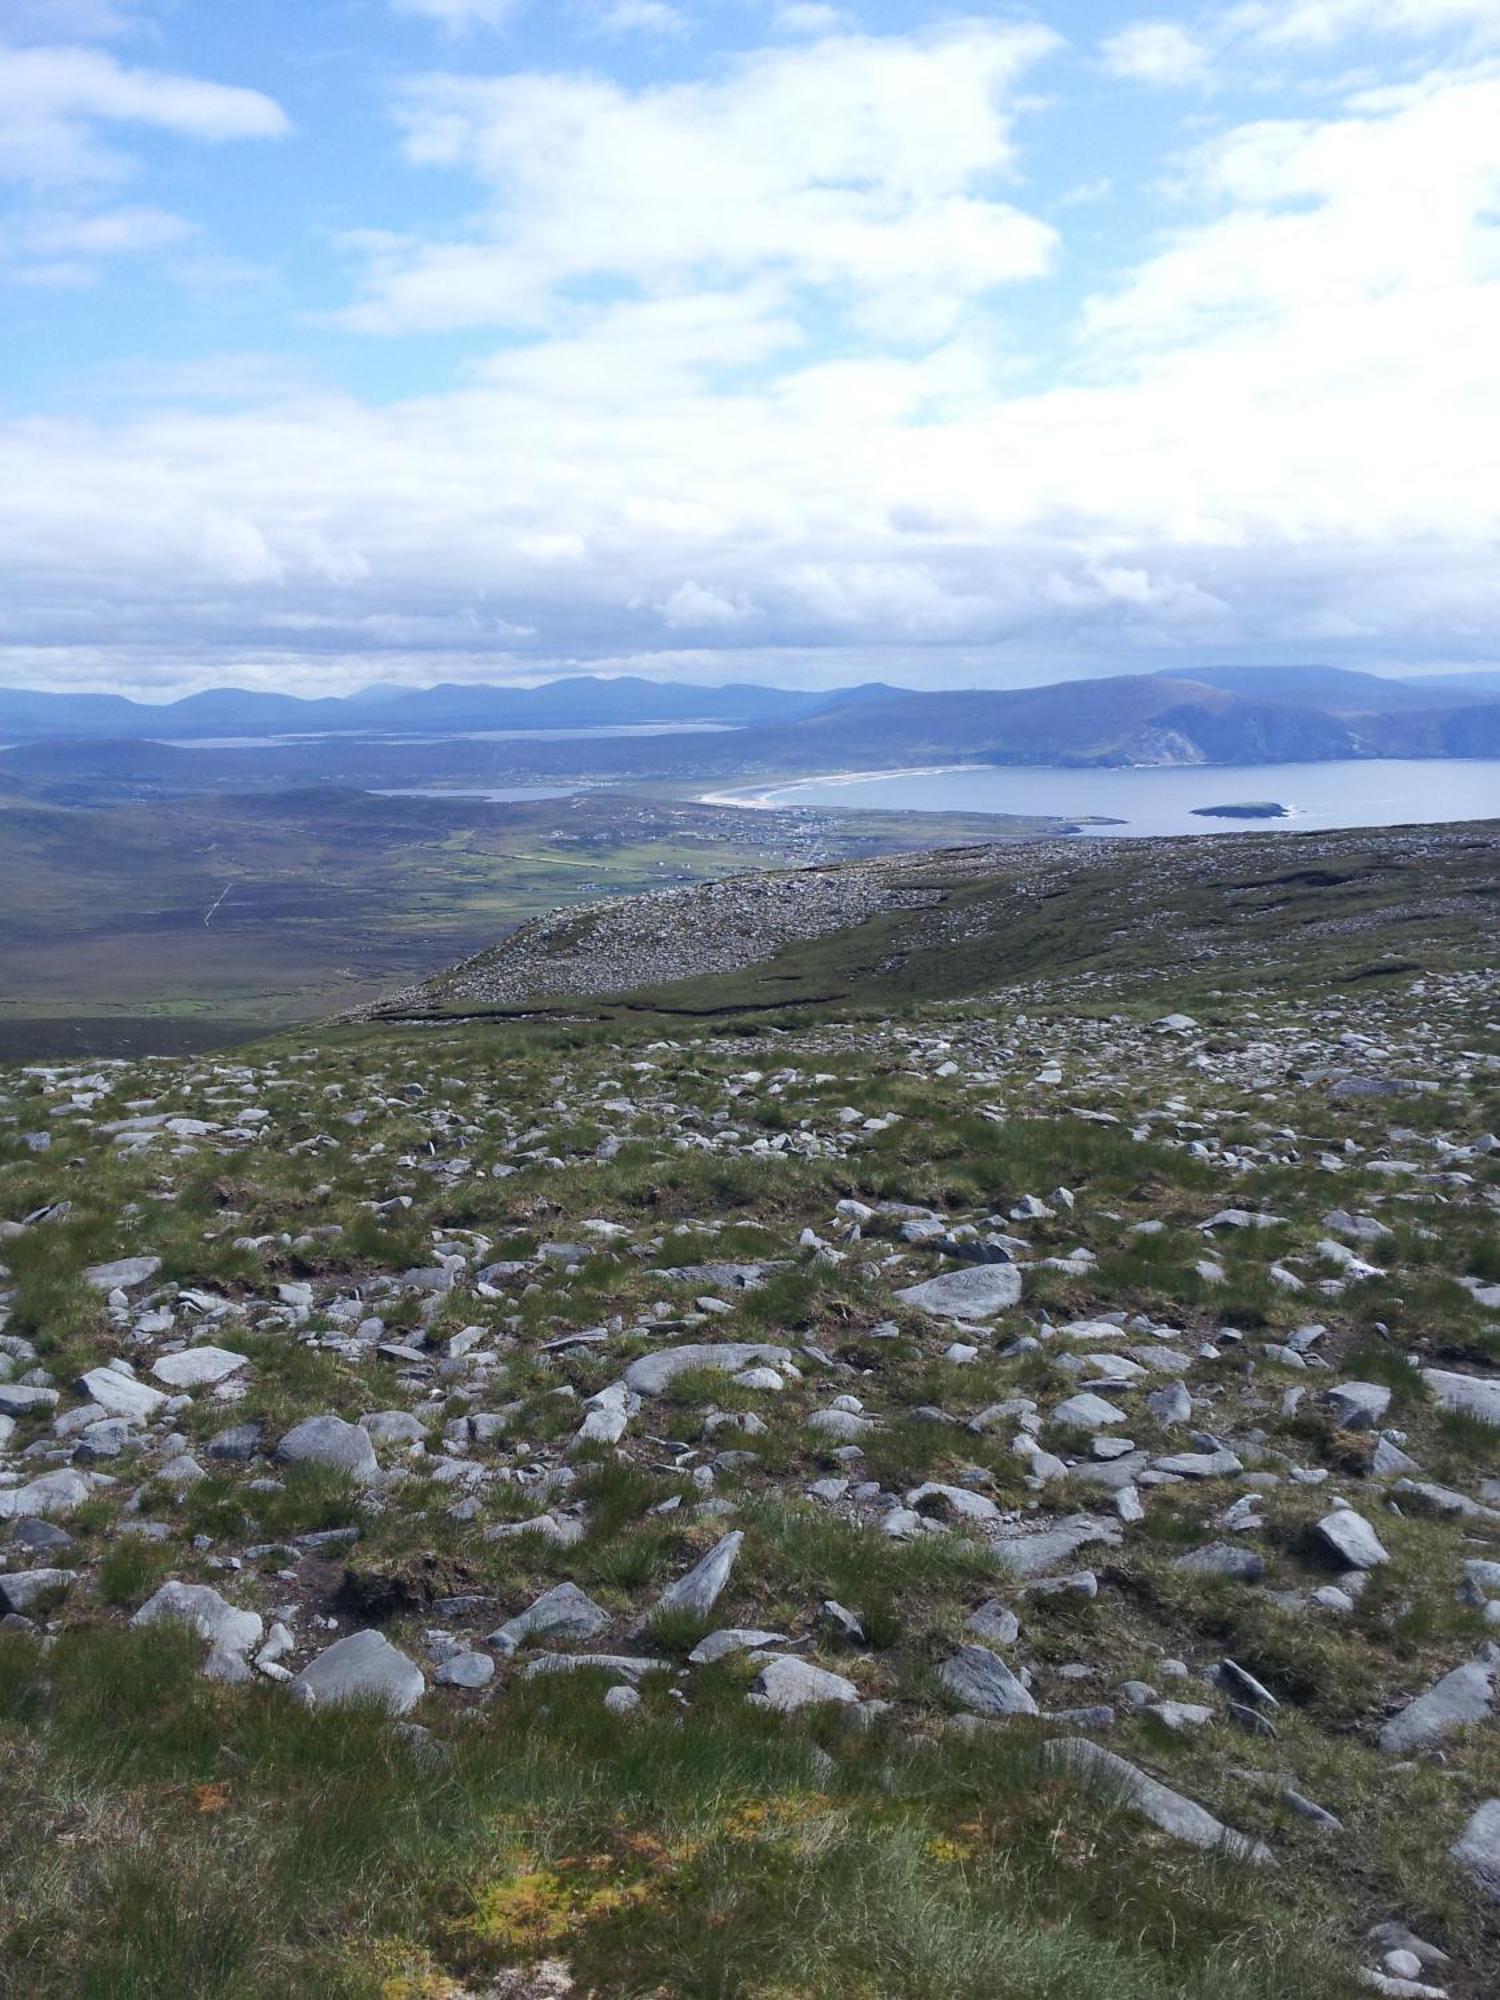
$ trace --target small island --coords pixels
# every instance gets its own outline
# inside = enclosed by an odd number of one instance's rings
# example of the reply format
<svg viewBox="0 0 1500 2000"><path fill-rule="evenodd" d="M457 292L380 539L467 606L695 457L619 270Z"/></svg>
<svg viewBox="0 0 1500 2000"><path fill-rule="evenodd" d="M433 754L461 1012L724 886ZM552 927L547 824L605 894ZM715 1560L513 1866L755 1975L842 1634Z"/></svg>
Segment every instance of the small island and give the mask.
<svg viewBox="0 0 1500 2000"><path fill-rule="evenodd" d="M1262 820L1286 818L1291 816L1289 808L1278 802L1244 802L1192 809L1193 816L1241 820Z"/></svg>

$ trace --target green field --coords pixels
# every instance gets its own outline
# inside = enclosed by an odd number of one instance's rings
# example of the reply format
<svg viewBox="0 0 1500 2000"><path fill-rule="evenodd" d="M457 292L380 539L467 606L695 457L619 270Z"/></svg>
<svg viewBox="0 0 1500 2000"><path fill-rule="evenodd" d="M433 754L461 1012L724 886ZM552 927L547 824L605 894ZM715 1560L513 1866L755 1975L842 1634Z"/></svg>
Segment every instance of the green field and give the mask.
<svg viewBox="0 0 1500 2000"><path fill-rule="evenodd" d="M248 797L174 799L92 808L0 802L0 1057L167 1052L231 1044L276 1027L352 1009L488 945L533 915L556 906L754 868L860 855L967 837L994 822L897 815L767 814L600 792L512 805L321 790Z"/></svg>

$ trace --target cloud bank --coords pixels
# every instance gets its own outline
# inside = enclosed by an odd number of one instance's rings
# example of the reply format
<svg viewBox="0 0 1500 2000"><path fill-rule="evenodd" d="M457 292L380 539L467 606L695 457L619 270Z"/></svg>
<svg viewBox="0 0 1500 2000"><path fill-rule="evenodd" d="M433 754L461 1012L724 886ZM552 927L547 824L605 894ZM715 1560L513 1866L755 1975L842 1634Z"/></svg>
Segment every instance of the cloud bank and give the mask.
<svg viewBox="0 0 1500 2000"><path fill-rule="evenodd" d="M350 293L320 318L330 340L383 353L418 342L464 341L429 388L376 400L267 357L229 357L222 399L158 392L106 417L23 415L0 425L0 671L8 681L167 687L234 678L329 689L371 678L529 677L598 663L709 678L1013 680L1214 657L1463 662L1500 654L1500 69L1481 51L1303 92L1295 115L1252 107L1183 129L1126 256L1085 261L1076 249L1099 206L1043 196L1030 160L1067 107L1063 78L1098 74L1096 52L1070 52L1046 24L968 20L899 36L825 31L818 9L791 9L807 32L718 58L703 73L642 82L585 68L440 68L394 82L387 115L401 175L449 191L441 217L343 230ZM101 50L0 55L0 103L24 63L48 187L110 180L115 127L141 120L193 144L284 136L287 116L261 94L134 67ZM39 216L0 241L0 258L65 269L170 244L179 220L143 201ZM1214 54L1187 20L1122 26L1102 50L1121 91L1208 86ZM1265 46L1342 33L1338 0L1229 10ZM1391 34L1483 25L1462 0L1390 0ZM421 0L435 29L498 24L503 8Z"/></svg>

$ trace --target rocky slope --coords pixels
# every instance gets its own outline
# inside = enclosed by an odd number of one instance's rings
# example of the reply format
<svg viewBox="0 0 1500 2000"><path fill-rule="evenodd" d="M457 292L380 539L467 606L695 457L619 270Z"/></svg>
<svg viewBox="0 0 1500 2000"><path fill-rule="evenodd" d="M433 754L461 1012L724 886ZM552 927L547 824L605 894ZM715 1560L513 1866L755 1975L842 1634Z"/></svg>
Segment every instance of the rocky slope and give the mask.
<svg viewBox="0 0 1500 2000"><path fill-rule="evenodd" d="M1261 965L1357 972L1418 938L1429 955L1478 946L1500 885L1494 826L1448 828L1142 841L1032 840L881 857L852 865L757 872L641 897L607 899L548 914L438 977L379 1004L376 1018L405 1019L476 1011L581 1011L556 1005L628 999L674 1012L748 1011L809 998L821 1003L945 996L1034 971L1145 970L1160 964L1210 966L1219 978Z"/></svg>
<svg viewBox="0 0 1500 2000"><path fill-rule="evenodd" d="M28 1994L637 1995L1279 2000L1288 1993L1483 1996L1500 1974L1500 973L1483 924L1426 950L1401 895L1361 906L1358 953L1386 976L1348 980L1283 927L1225 984L1208 958L1040 965L895 1013L819 1010L760 1024L354 1027L221 1060L16 1070L0 1081L0 1803L0 1969Z"/></svg>

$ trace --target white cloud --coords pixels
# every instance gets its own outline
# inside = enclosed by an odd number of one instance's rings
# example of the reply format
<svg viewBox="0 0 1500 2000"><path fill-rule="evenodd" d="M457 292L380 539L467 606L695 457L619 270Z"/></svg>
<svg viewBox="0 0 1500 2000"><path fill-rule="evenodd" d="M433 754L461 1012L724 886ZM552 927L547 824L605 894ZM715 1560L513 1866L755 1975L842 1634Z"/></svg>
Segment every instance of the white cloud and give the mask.
<svg viewBox="0 0 1500 2000"><path fill-rule="evenodd" d="M128 34L140 26L140 16L134 0L7 0L3 23L4 39L13 43L113 39Z"/></svg>
<svg viewBox="0 0 1500 2000"><path fill-rule="evenodd" d="M506 27L525 4L527 0L391 0L396 12L421 16L431 19L449 32L462 32L476 27L498 29Z"/></svg>
<svg viewBox="0 0 1500 2000"><path fill-rule="evenodd" d="M410 161L471 171L488 193L485 232L455 243L363 236L368 281L348 323L372 331L547 322L560 288L603 278L654 291L781 272L808 286L831 289L882 332L898 322L928 340L951 324L967 299L1046 270L1056 241L1050 227L996 197L992 186L1015 162L1007 94L1056 39L1042 29L969 23L928 37L839 39L754 53L719 80L634 90L591 76L519 74L492 79L432 76L411 86L399 108Z"/></svg>
<svg viewBox="0 0 1500 2000"><path fill-rule="evenodd" d="M1500 0L1239 0L1239 4L1203 12L1189 28L1169 20L1146 20L1132 24L1103 40L1100 53L1107 69L1123 78L1156 87L1180 87L1215 80L1228 81L1247 65L1263 69L1292 55L1326 51L1353 37L1419 40L1457 32L1472 46L1500 44Z"/></svg>
<svg viewBox="0 0 1500 2000"><path fill-rule="evenodd" d="M8 48L0 44L0 179L36 185L77 184L121 178L130 165L101 135L100 128L117 125L150 127L206 142L283 136L290 128L285 114L271 99L255 91L122 64L104 51L80 47Z"/></svg>
<svg viewBox="0 0 1500 2000"><path fill-rule="evenodd" d="M10 220L0 215L0 275L31 284L71 286L91 284L106 260L150 253L181 246L197 234L192 224L179 216L146 206L122 206L86 212L36 210Z"/></svg>
<svg viewBox="0 0 1500 2000"><path fill-rule="evenodd" d="M662 620L671 631L719 628L738 625L753 614L753 609L742 602L735 602L690 580L674 590L661 607Z"/></svg>
<svg viewBox="0 0 1500 2000"><path fill-rule="evenodd" d="M843 9L814 0L787 0L787 4L775 6L772 17L772 25L780 33L793 35L820 36L834 34L846 25L847 17Z"/></svg>
<svg viewBox="0 0 1500 2000"><path fill-rule="evenodd" d="M1177 23L1166 21L1149 21L1131 25L1105 40L1101 46L1102 59L1111 73L1130 80L1158 86L1180 86L1195 83L1207 74L1210 53Z"/></svg>
<svg viewBox="0 0 1500 2000"><path fill-rule="evenodd" d="M637 32L653 35L682 35L691 25L683 11L668 0L610 0L604 7L599 19L600 31L607 34L625 34Z"/></svg>
<svg viewBox="0 0 1500 2000"><path fill-rule="evenodd" d="M474 678L595 662L718 677L963 679L1192 656L1196 647L1317 649L1355 660L1500 655L1500 394L1500 67L1452 65L1313 117L1262 118L1223 130L1181 164L1178 225L1096 295L1078 322L1031 338L971 308L974 273L934 239L933 219L957 207L985 249L998 188L1015 168L1004 65L976 78L993 28L886 45L888 68L862 39L756 58L711 82L638 92L576 78L429 81L407 110L412 154L470 172L487 199L485 229L452 246L373 240L369 325L453 324L477 312L521 329L457 388L380 405L247 369L237 401L217 408L189 384L152 386L114 423L21 419L0 427L0 670L10 680Z"/></svg>
<svg viewBox="0 0 1500 2000"><path fill-rule="evenodd" d="M1500 39L1500 11L1493 0L1248 0L1227 11L1226 24L1232 32L1256 36L1272 46L1290 47L1328 45L1355 34L1421 37L1455 29L1472 29L1491 39Z"/></svg>
<svg viewBox="0 0 1500 2000"><path fill-rule="evenodd" d="M1241 126L1197 153L1189 169L1192 186L1223 213L1183 231L1116 292L1091 302L1092 330L1140 343L1201 347L1204 339L1246 329L1307 337L1310 354L1323 354L1336 321L1343 321L1344 361L1385 328L1408 365L1422 359L1412 315L1432 315L1431 338L1440 338L1445 314L1491 308L1500 298L1500 74L1481 71L1356 100L1350 116L1319 120L1268 120Z"/></svg>

